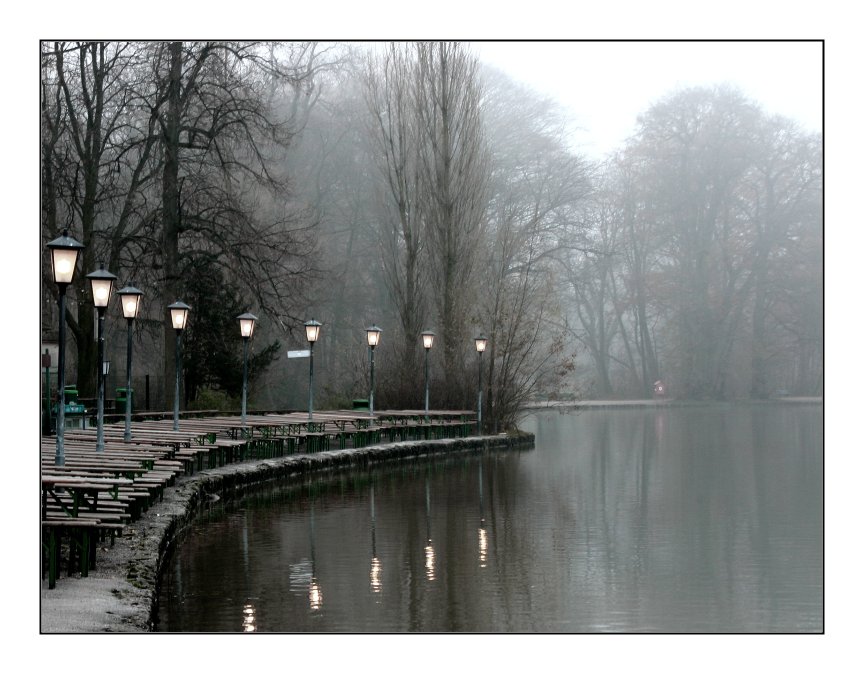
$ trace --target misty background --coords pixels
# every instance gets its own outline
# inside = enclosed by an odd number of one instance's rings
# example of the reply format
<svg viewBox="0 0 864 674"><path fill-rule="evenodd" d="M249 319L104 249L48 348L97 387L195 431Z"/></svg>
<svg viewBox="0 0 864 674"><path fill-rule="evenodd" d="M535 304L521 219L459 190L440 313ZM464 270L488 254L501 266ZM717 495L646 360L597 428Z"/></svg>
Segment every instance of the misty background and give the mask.
<svg viewBox="0 0 864 674"><path fill-rule="evenodd" d="M822 137L811 125L767 109L730 81L677 86L643 103L625 139L607 151L581 147L572 101L565 106L478 57L488 46L462 43L41 42L42 341L56 340L56 295L43 245L64 229L87 245L74 288L69 289L69 382L77 382L82 396L94 395L96 364L92 303L83 277L104 261L106 268L145 291L143 311L136 325L134 382L139 409L147 375L153 410L170 405L174 340L164 307L179 298L193 307L184 342L184 403L191 408L239 408L242 346L235 316L249 310L260 318L252 344L250 409L303 408L309 361L285 359L285 350L306 348L301 322L314 318L324 324L316 352L316 406L345 407L369 392L364 328L374 323L384 330L376 355L377 407L422 407L422 329L435 329L438 339L430 354L433 407L474 407L478 361L471 337L482 332L491 340L483 358L484 416L493 431L512 425L520 405L529 400L650 397L659 379L674 398L709 400L823 394ZM125 324L114 306L105 323L112 367L107 389L125 385ZM604 92L583 91L595 110ZM510 43L509 49L531 51L532 43Z"/></svg>

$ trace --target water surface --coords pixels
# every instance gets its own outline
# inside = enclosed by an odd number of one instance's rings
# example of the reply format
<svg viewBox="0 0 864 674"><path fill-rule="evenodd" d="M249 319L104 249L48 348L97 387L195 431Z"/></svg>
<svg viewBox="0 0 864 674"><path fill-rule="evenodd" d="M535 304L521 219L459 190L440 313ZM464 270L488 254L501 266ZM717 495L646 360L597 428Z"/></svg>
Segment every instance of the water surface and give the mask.
<svg viewBox="0 0 864 674"><path fill-rule="evenodd" d="M536 434L536 449L400 463L363 472L344 473L316 482L272 486L202 517L176 552L162 581L158 630L208 632L394 632L820 632L823 624L823 518L822 407L793 405L715 406L677 408L596 410L567 414L542 412L526 419L522 427Z"/></svg>

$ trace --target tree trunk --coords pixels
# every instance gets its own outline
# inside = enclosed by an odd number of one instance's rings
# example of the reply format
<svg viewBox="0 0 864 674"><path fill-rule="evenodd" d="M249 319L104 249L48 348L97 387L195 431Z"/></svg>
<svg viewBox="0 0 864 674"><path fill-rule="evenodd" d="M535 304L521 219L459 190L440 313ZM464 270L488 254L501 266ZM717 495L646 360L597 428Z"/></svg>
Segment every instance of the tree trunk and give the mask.
<svg viewBox="0 0 864 674"><path fill-rule="evenodd" d="M163 367L166 406L173 406L173 394L175 379L175 333L166 306L181 299L182 288L179 264L179 238L181 223L179 203L179 155L181 107L181 60L182 42L173 42L168 45L170 60L167 88L167 104L163 124L164 163L162 174L162 220L163 286L163 342L164 346ZM181 372L181 409L183 399Z"/></svg>

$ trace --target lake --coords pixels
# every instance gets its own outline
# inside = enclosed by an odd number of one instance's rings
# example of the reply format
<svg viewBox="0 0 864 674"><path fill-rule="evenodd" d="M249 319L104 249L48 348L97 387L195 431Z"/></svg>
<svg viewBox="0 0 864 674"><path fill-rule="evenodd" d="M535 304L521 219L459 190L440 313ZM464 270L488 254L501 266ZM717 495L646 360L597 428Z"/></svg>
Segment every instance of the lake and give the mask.
<svg viewBox="0 0 864 674"><path fill-rule="evenodd" d="M394 463L367 471L335 473L314 482L276 484L209 511L194 524L170 560L161 585L157 630L181 632L597 632L712 633L821 632L823 628L823 415L822 405L714 405L531 413L520 426L536 435L535 449Z"/></svg>

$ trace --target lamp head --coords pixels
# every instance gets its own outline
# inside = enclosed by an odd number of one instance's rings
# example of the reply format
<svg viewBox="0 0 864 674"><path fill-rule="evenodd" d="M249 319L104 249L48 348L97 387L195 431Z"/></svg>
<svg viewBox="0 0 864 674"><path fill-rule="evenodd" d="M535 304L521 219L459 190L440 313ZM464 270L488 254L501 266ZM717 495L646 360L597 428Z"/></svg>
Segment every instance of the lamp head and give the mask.
<svg viewBox="0 0 864 674"><path fill-rule="evenodd" d="M86 278L90 280L94 306L98 309L103 309L108 306L112 291L114 282L117 278L114 274L104 269L104 265L100 263L100 268L97 270L88 274Z"/></svg>
<svg viewBox="0 0 864 674"><path fill-rule="evenodd" d="M237 316L240 324L241 337L245 339L251 338L254 332L257 316L256 316L248 312Z"/></svg>
<svg viewBox="0 0 864 674"><path fill-rule="evenodd" d="M168 306L171 317L172 327L179 332L185 329L188 319L188 315L191 307L180 301L176 301L176 302Z"/></svg>
<svg viewBox="0 0 864 674"><path fill-rule="evenodd" d="M382 329L374 325L367 328L366 329L367 342L370 347L374 349L378 345L380 341L380 337Z"/></svg>
<svg viewBox="0 0 864 674"><path fill-rule="evenodd" d="M46 245L51 254L52 274L54 282L59 285L66 286L72 282L79 254L85 246L68 235L68 230L64 229L63 234Z"/></svg>
<svg viewBox="0 0 864 674"><path fill-rule="evenodd" d="M304 323L307 341L311 344L314 344L318 339L322 324L313 319Z"/></svg>
<svg viewBox="0 0 864 674"><path fill-rule="evenodd" d="M124 317L128 319L136 319L140 306L140 302L143 292L130 284L123 288L117 291L117 295L121 298L121 305Z"/></svg>
<svg viewBox="0 0 864 674"><path fill-rule="evenodd" d="M433 331L428 331L428 330L421 333L423 345L424 349L428 350L432 348L434 342L435 334Z"/></svg>

